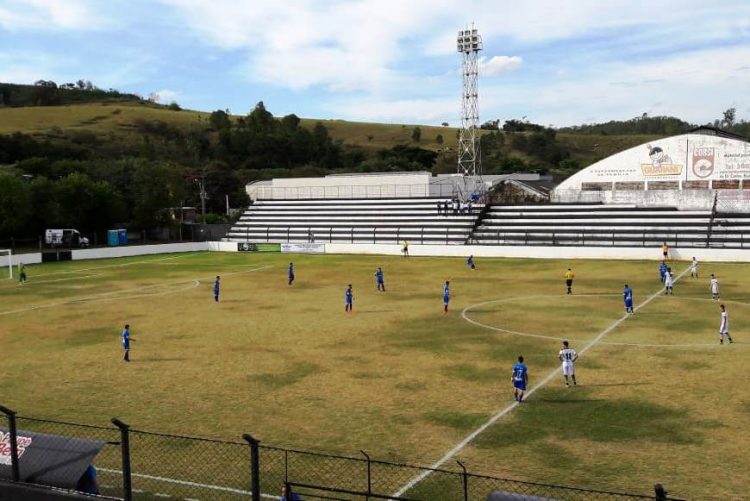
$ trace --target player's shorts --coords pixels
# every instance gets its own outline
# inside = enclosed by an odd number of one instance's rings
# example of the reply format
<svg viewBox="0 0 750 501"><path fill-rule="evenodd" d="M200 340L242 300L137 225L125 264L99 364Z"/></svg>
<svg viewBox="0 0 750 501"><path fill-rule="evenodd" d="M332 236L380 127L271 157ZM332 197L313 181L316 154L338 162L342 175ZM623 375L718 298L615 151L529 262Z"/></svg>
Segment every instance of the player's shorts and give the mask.
<svg viewBox="0 0 750 501"><path fill-rule="evenodd" d="M572 279L566 279L566 286L570 287L572 285L573 281Z"/></svg>
<svg viewBox="0 0 750 501"><path fill-rule="evenodd" d="M562 365L562 374L566 376L571 376L575 374L574 364L571 362L564 362Z"/></svg>
<svg viewBox="0 0 750 501"><path fill-rule="evenodd" d="M631 308L633 307L633 303L632 300L630 301L625 301L625 303L624 304L626 308Z"/></svg>
<svg viewBox="0 0 750 501"><path fill-rule="evenodd" d="M129 350L130 346L129 343L123 343L123 349L125 350Z"/></svg>
<svg viewBox="0 0 750 501"><path fill-rule="evenodd" d="M514 378L513 383L514 388L524 391L526 390L526 382L522 380L515 380Z"/></svg>
<svg viewBox="0 0 750 501"><path fill-rule="evenodd" d="M448 304L450 300L450 297L445 295L443 299L445 304Z"/></svg>

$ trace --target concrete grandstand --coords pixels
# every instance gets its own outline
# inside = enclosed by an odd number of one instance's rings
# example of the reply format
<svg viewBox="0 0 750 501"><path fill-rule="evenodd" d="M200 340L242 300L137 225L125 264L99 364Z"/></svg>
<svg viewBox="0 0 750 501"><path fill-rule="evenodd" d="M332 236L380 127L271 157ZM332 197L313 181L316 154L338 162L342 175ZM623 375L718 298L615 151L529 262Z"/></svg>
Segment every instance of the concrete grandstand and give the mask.
<svg viewBox="0 0 750 501"><path fill-rule="evenodd" d="M602 160L578 172L550 191L551 183L537 174L522 174L483 177L486 204L455 201L457 175L432 176L429 172L335 175L318 178L277 179L249 184L246 189L254 202L230 231L225 240L237 242L318 242L364 244L394 244L407 240L417 244L506 246L510 245L650 247L665 242L680 247L750 248L750 166L750 141L709 127L631 148Z"/></svg>

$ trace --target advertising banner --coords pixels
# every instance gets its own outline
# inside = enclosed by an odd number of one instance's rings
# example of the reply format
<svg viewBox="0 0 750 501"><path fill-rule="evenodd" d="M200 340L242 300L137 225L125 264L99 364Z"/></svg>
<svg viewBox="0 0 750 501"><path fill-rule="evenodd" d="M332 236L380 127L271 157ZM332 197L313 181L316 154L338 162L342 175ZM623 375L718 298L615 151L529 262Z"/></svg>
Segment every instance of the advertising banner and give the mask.
<svg viewBox="0 0 750 501"><path fill-rule="evenodd" d="M281 252L281 245L277 243L253 243L239 242L237 245L237 250L241 252Z"/></svg>
<svg viewBox="0 0 750 501"><path fill-rule="evenodd" d="M281 243L281 252L300 253L325 253L325 245L320 243Z"/></svg>

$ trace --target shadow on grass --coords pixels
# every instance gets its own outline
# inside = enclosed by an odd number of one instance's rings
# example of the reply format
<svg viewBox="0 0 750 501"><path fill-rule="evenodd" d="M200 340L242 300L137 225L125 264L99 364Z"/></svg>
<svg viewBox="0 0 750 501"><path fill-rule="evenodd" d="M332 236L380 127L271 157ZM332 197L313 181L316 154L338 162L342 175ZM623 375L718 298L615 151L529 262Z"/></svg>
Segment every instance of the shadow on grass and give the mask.
<svg viewBox="0 0 750 501"><path fill-rule="evenodd" d="M583 387L572 391L564 390L550 390L545 392L548 396L536 396L516 412L512 426L494 426L479 437L476 443L478 447L492 448L526 444L550 438L568 440L584 439L599 442L618 442L641 441L645 443L692 444L702 444L705 430L721 425L714 421L697 419L683 409L639 400L620 399L616 400L587 398L587 393Z"/></svg>
<svg viewBox="0 0 750 501"><path fill-rule="evenodd" d="M249 378L252 381L257 382L271 389L278 389L292 385L302 380L308 376L319 372L323 369L314 364L305 362L300 362L292 365L290 369L285 372L278 372L254 375L250 375Z"/></svg>

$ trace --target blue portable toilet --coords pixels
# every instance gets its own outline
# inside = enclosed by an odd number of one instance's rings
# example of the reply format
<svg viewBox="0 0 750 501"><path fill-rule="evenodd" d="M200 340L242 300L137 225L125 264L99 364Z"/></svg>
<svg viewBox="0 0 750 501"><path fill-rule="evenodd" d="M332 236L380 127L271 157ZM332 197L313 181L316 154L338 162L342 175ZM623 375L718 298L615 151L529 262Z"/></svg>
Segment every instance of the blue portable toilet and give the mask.
<svg viewBox="0 0 750 501"><path fill-rule="evenodd" d="M108 230L107 234L107 238L108 246L118 246L119 244L119 230Z"/></svg>
<svg viewBox="0 0 750 501"><path fill-rule="evenodd" d="M128 234L126 229L119 229L118 231L117 229L119 236L119 245L123 246L124 245L128 245Z"/></svg>

